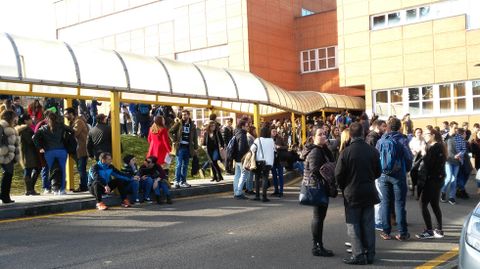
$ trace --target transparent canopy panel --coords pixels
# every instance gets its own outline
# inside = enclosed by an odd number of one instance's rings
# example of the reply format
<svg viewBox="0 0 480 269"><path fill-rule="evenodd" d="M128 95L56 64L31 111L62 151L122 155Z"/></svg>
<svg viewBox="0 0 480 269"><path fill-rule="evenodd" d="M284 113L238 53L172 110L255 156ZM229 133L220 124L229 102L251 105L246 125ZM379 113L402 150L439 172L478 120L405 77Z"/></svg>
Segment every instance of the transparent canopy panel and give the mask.
<svg viewBox="0 0 480 269"><path fill-rule="evenodd" d="M0 90L10 91L27 92L29 91L29 84L19 83L4 82L0 82Z"/></svg>
<svg viewBox="0 0 480 269"><path fill-rule="evenodd" d="M187 106L189 101L188 98L184 98L171 96L158 96L157 101L159 102L173 104L177 104L181 106Z"/></svg>
<svg viewBox="0 0 480 269"><path fill-rule="evenodd" d="M222 69L205 66L197 65L197 66L201 71L204 77L207 84L208 96L213 97L228 98L233 99L237 99L237 91L234 82L230 76L226 71Z"/></svg>
<svg viewBox="0 0 480 269"><path fill-rule="evenodd" d="M0 37L0 77L19 77L17 61L14 49L11 43L6 34L2 34Z"/></svg>
<svg viewBox="0 0 480 269"><path fill-rule="evenodd" d="M162 58L161 60L165 65L169 75L171 79L172 85L173 94L181 94L193 96L207 96L204 81L201 74L193 64L185 63L167 59Z"/></svg>
<svg viewBox="0 0 480 269"><path fill-rule="evenodd" d="M27 79L62 82L66 84L78 84L78 79L73 58L64 42L56 41L47 41L15 36L12 36L18 49L22 66L23 77Z"/></svg>
<svg viewBox="0 0 480 269"><path fill-rule="evenodd" d="M111 97L111 93L110 91L102 90L97 90L81 88L80 91L80 95L85 96L98 97L109 98Z"/></svg>
<svg viewBox="0 0 480 269"><path fill-rule="evenodd" d="M44 85L35 85L34 83L32 92L35 93L42 93L64 95L76 95L77 93L77 88L67 87L50 86Z"/></svg>
<svg viewBox="0 0 480 269"><path fill-rule="evenodd" d="M118 88L127 89L127 80L124 68L119 58L114 51L109 50L97 49L80 46L71 46L74 52L78 62L80 73L81 83L85 85L98 86L106 88Z"/></svg>
<svg viewBox="0 0 480 269"><path fill-rule="evenodd" d="M168 76L163 66L156 58L152 57L138 55L127 53L119 53L125 63L128 71L130 82L130 87L133 91L136 90L142 90L162 93L170 93L170 85Z"/></svg>
<svg viewBox="0 0 480 269"><path fill-rule="evenodd" d="M238 89L239 97L242 100L248 100L254 102L254 101L263 102L268 102L266 91L264 87L258 78L254 75L250 73L244 71L234 70L228 70L234 79Z"/></svg>
<svg viewBox="0 0 480 269"><path fill-rule="evenodd" d="M137 101L140 103L142 102L140 101L156 102L157 96L153 94L143 94L126 92L122 92L121 96L122 100L128 100Z"/></svg>
<svg viewBox="0 0 480 269"><path fill-rule="evenodd" d="M189 100L189 104L192 105L200 105L204 106L208 105L208 100L204 99L200 99L190 98Z"/></svg>

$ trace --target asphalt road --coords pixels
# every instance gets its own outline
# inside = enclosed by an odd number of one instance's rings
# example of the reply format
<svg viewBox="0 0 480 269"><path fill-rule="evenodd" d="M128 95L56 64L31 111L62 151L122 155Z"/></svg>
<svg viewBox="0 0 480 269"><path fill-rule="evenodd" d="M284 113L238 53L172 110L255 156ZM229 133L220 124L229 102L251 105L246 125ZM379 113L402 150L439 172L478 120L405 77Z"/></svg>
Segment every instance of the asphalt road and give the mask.
<svg viewBox="0 0 480 269"><path fill-rule="evenodd" d="M347 255L344 244L347 239L342 199L338 198L331 201L326 220L324 242L326 247L334 251L336 256L329 258L311 256L311 240L310 223L313 209L298 205L297 200L298 187L288 188L284 199L274 199L269 203L233 200L229 194L178 200L171 206L143 205L129 209L113 208L102 213L92 210L44 218L0 223L0 268L194 268L351 268L340 261ZM405 242L377 240L377 259L374 265L360 268L414 268L456 247L464 219L478 200L478 196L467 201L461 201L456 205L442 204L446 238L421 241L415 239ZM424 229L416 201L408 197L408 221L411 235Z"/></svg>

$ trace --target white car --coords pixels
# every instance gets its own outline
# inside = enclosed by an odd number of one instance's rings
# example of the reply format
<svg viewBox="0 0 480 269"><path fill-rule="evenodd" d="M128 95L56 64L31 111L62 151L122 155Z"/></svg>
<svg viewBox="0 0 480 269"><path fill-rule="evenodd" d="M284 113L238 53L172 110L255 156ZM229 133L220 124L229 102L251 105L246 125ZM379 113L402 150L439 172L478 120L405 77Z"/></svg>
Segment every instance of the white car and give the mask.
<svg viewBox="0 0 480 269"><path fill-rule="evenodd" d="M458 268L463 269L469 269L480 268L480 202L472 212L466 220L463 226L462 232L459 245L459 253Z"/></svg>

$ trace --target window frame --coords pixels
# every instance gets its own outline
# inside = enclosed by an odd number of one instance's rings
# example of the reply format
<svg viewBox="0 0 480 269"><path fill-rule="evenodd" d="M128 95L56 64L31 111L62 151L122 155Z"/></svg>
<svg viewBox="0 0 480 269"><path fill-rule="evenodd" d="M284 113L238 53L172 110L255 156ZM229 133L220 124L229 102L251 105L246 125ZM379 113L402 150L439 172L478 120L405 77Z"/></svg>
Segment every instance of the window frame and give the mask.
<svg viewBox="0 0 480 269"><path fill-rule="evenodd" d="M338 69L338 59L337 57L338 53L338 49L336 45L332 46L305 50L300 51L300 68L301 74L305 74L310 73L326 71ZM320 68L320 62L325 60L325 68ZM329 60L334 59L334 66L329 66ZM333 56L329 54L328 50L333 48ZM304 59L304 53L307 53L308 59ZM314 52L314 59L311 58L311 52ZM320 59L321 51L325 52L324 53L324 58L323 55ZM305 64L308 64L308 70L305 69ZM312 68L312 63L314 63L314 68Z"/></svg>

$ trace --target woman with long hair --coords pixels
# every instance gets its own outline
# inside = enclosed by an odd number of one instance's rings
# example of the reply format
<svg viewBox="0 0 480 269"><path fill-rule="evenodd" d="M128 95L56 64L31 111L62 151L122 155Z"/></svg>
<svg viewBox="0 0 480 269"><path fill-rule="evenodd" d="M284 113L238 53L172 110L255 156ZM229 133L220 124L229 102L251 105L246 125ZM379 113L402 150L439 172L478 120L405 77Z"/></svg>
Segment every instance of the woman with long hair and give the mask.
<svg viewBox="0 0 480 269"><path fill-rule="evenodd" d="M350 137L349 130L350 129L346 128L341 132L340 141L339 153L340 152L342 152L350 143Z"/></svg>
<svg viewBox="0 0 480 269"><path fill-rule="evenodd" d="M35 186L36 182L41 170L41 166L39 156L36 149L32 138L34 134L34 130L35 126L32 121L31 117L27 114L22 114L19 118L17 127L15 127L20 137L20 163L24 170L24 176L25 188L26 190L25 195L40 195L35 190Z"/></svg>
<svg viewBox="0 0 480 269"><path fill-rule="evenodd" d="M19 161L19 139L17 131L14 128L17 122L17 117L16 113L12 110L6 110L1 114L1 118L0 122L1 132L0 132L2 144L0 147L0 162L1 166L4 171L2 180L1 185L1 193L0 198L4 204L14 202L10 197L10 192L11 186L14 170L14 163Z"/></svg>
<svg viewBox="0 0 480 269"><path fill-rule="evenodd" d="M33 137L34 144L39 151L44 154L48 169L49 169L50 175L55 174L54 165L57 164L61 173L60 183L56 182L55 183L54 195L66 195L65 188L66 168L67 152L64 143L64 137L65 129L69 128L62 123L58 115L54 113L48 113L47 125L42 126ZM51 176L52 179L57 177Z"/></svg>
<svg viewBox="0 0 480 269"><path fill-rule="evenodd" d="M414 135L409 143L409 147L411 151L414 158L414 165L411 170L410 173L411 182L412 186L411 185L412 196L414 196L416 187L417 186L418 176L418 166L426 147L426 142L423 137L423 132L421 128L416 128L414 132Z"/></svg>
<svg viewBox="0 0 480 269"><path fill-rule="evenodd" d="M250 149L255 155L257 168L254 170L255 176L255 187L256 191L254 201L260 201L260 182L262 182L262 202L267 202L271 201L267 198L268 180L269 174L272 168L274 163L275 149L275 145L274 141L271 137L271 127L267 124L261 128L260 133L260 137L255 139Z"/></svg>
<svg viewBox="0 0 480 269"><path fill-rule="evenodd" d="M317 185L321 179L320 169L324 163L334 161L333 156L327 146L327 139L323 129L318 127L313 133L313 144L306 145L301 155L301 159L305 160L305 165L302 185L318 186ZM324 248L323 241L323 227L328 207L328 205L323 206L317 206L313 207L313 219L311 224L313 243L312 254L315 256L319 256L330 257L334 255L332 251Z"/></svg>
<svg viewBox="0 0 480 269"><path fill-rule="evenodd" d="M43 119L43 108L38 99L35 99L34 102L30 103L28 106L27 111L34 123L35 124L39 122Z"/></svg>
<svg viewBox="0 0 480 269"><path fill-rule="evenodd" d="M222 171L218 164L218 161L221 161L220 150L224 148L224 142L222 136L218 130L217 126L217 122L213 120L210 120L207 125L206 128L203 141L203 146L205 146L207 150L208 157L212 167L213 177L211 181L213 182L216 181L218 182L223 180Z"/></svg>
<svg viewBox="0 0 480 269"><path fill-rule="evenodd" d="M418 181L420 197L419 199L423 217L426 227L423 233L417 234L416 237L420 239L435 238L443 238L442 223L442 215L439 203L441 189L444 183L445 175L445 166L447 155L446 148L440 133L433 129L425 129L424 134L425 140L428 144L423 159L423 164L420 165L419 172L419 183ZM430 212L427 208L430 203L437 222L436 229L433 229Z"/></svg>
<svg viewBox="0 0 480 269"><path fill-rule="evenodd" d="M168 167L165 167L166 163L165 161L167 156L171 151L171 145L170 140L168 136L168 130L165 125L165 121L163 116L155 116L154 121L149 130L148 137L147 139L149 143L149 149L147 155L147 157L153 156L157 158L157 164L164 167L167 172Z"/></svg>

